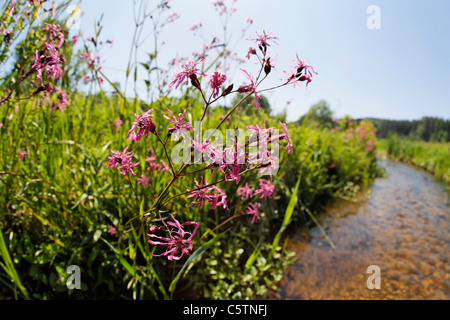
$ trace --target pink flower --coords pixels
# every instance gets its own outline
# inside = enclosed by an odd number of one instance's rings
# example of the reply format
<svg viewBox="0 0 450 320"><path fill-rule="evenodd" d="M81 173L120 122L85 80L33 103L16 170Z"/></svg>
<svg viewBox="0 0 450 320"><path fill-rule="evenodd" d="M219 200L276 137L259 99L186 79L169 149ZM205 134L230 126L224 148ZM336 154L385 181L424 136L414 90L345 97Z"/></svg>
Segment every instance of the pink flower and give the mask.
<svg viewBox="0 0 450 320"><path fill-rule="evenodd" d="M113 236L116 232L116 230L114 226L110 225L109 228L108 233Z"/></svg>
<svg viewBox="0 0 450 320"><path fill-rule="evenodd" d="M291 64L292 69L291 73L286 72L284 72L288 74L287 83L292 83L295 85L294 86L300 82L304 82L305 81L307 82L306 86L309 86L308 85L312 80L313 73L317 74L316 68L313 67L308 64L305 60L301 59L296 54L296 60L292 61Z"/></svg>
<svg viewBox="0 0 450 320"><path fill-rule="evenodd" d="M116 118L114 123L115 127L114 129L114 133L120 129L120 127L123 123L123 122L120 118Z"/></svg>
<svg viewBox="0 0 450 320"><path fill-rule="evenodd" d="M191 194L187 198L195 197L195 200L190 203L195 204L200 203L202 209L205 202L211 202L211 209L213 209L217 206L223 206L223 208L228 210L227 201L226 202L227 195L223 190L216 186L207 187L208 181L206 178L206 183L203 182L203 176L201 178L200 184L194 177L194 181L197 187L196 189L190 190Z"/></svg>
<svg viewBox="0 0 450 320"><path fill-rule="evenodd" d="M186 80L186 85L188 85L190 78L192 82L193 80L191 78L197 79L197 75L202 75L197 67L197 65L204 63L204 59L197 62L195 62L189 59L187 59L185 63L186 64L181 65L182 71L175 75L172 79L171 83L169 84L169 88L171 88L174 84L176 90L180 84L185 80Z"/></svg>
<svg viewBox="0 0 450 320"><path fill-rule="evenodd" d="M48 78L52 78L56 80L56 79L60 78L62 74L62 70L60 65L61 61L59 54L55 48L50 43L44 43L44 52L47 51L51 54L49 55L39 55L38 50L35 50L35 62L30 69L36 71L36 83L39 79L42 87L43 85L42 72L44 71L48 74Z"/></svg>
<svg viewBox="0 0 450 320"><path fill-rule="evenodd" d="M25 150L21 149L19 149L19 157L20 161L24 161L22 160L27 156L27 152Z"/></svg>
<svg viewBox="0 0 450 320"><path fill-rule="evenodd" d="M75 45L77 43L78 39L78 35L74 35L72 39L73 45Z"/></svg>
<svg viewBox="0 0 450 320"><path fill-rule="evenodd" d="M60 88L56 88L56 92L58 96L58 99L56 103L57 107L62 111L64 111L67 105L69 105L68 97L69 97L67 93L63 91L64 90Z"/></svg>
<svg viewBox="0 0 450 320"><path fill-rule="evenodd" d="M265 198L267 201L267 198L270 198L274 191L275 187L271 182L265 179L260 179L259 184L260 184L260 188L256 190L254 194L261 194L260 198Z"/></svg>
<svg viewBox="0 0 450 320"><path fill-rule="evenodd" d="M118 151L110 150L113 154L113 156L109 157L108 167L118 167L119 172L121 169L121 174L125 175L129 173L135 175L135 172L131 169L134 167L140 164L138 163L140 162L134 163L132 163L132 160L134 153L133 151L129 152L126 152L129 146L127 146L122 153Z"/></svg>
<svg viewBox="0 0 450 320"><path fill-rule="evenodd" d="M365 150L368 152L372 151L374 148L374 144L372 139L370 139L369 141L368 139Z"/></svg>
<svg viewBox="0 0 450 320"><path fill-rule="evenodd" d="M60 26L56 24L52 24L48 23L45 22L46 27L42 28L42 30L47 31L48 31L48 33L50 41L53 41L55 37L59 39L58 47L59 49L62 45L64 41L64 34L62 31Z"/></svg>
<svg viewBox="0 0 450 320"><path fill-rule="evenodd" d="M226 121L227 126L231 121L230 117L228 117ZM223 114L219 115L219 117L221 120L225 119L225 115L221 115Z"/></svg>
<svg viewBox="0 0 450 320"><path fill-rule="evenodd" d="M255 49L252 47L250 47L246 56L247 59L250 59L250 55L252 54L256 55L257 54Z"/></svg>
<svg viewBox="0 0 450 320"><path fill-rule="evenodd" d="M157 228L150 228L150 234L147 234L149 237L157 239L157 241L152 240L148 240L148 244L167 246L166 251L158 255L151 253L154 256L168 256L168 261L177 260L181 259L184 254L189 254L189 250L192 250L193 245L192 243L192 239L196 232L199 226L199 223L190 221L186 222L181 225L178 220L175 219L172 214L169 215L173 218L173 222L169 221L165 223L171 227L167 226L167 230L169 234L169 238L155 235L154 233L162 228L155 227ZM186 232L183 228L185 227L193 227L193 232Z"/></svg>
<svg viewBox="0 0 450 320"><path fill-rule="evenodd" d="M253 215L253 218L251 222L252 224L258 220L260 220L259 212L258 207L258 203L249 203L249 205L246 212L249 215Z"/></svg>
<svg viewBox="0 0 450 320"><path fill-rule="evenodd" d="M247 183L242 187L237 189L237 194L243 199L247 199L253 196L253 191L251 187L250 187L248 183Z"/></svg>
<svg viewBox="0 0 450 320"><path fill-rule="evenodd" d="M174 124L174 126L168 129L169 133L170 134L175 131L175 135L174 137L176 141L181 133L183 136L185 132L185 130L193 130L193 128L190 123L186 121L184 123L184 118L186 113L186 109L181 115L181 112L178 116L178 120L169 109L167 109L170 114L171 118L165 115L163 115L163 117L173 124Z"/></svg>
<svg viewBox="0 0 450 320"><path fill-rule="evenodd" d="M293 153L291 148L292 148L293 145L288 132L287 125L280 121L279 122L282 127L283 127L284 135L284 139L288 140L288 143L286 147L288 153Z"/></svg>
<svg viewBox="0 0 450 320"><path fill-rule="evenodd" d="M211 78L209 83L213 91L213 97L216 99L219 94L219 90L221 85L225 82L227 78L226 76L221 74L218 72L214 72L214 73Z"/></svg>
<svg viewBox="0 0 450 320"><path fill-rule="evenodd" d="M194 23L189 29L191 31L193 31L201 27L202 27L202 22L196 22L198 23Z"/></svg>
<svg viewBox="0 0 450 320"><path fill-rule="evenodd" d="M176 19L180 18L180 15L177 13L174 12L170 14L168 18L168 19L170 22L174 22Z"/></svg>
<svg viewBox="0 0 450 320"><path fill-rule="evenodd" d="M141 175L141 178L137 178L138 182L138 184L142 184L143 186L147 188L151 186L152 185L148 182L150 181L150 176L148 177L144 175Z"/></svg>
<svg viewBox="0 0 450 320"><path fill-rule="evenodd" d="M214 209L217 205L217 207L222 205L223 207L223 209L229 209L227 205L227 201L226 200L227 196L225 192L223 190L216 186L212 186L209 190L210 191L216 191L216 193L211 194L210 193L209 198L211 202L211 209Z"/></svg>
<svg viewBox="0 0 450 320"><path fill-rule="evenodd" d="M135 123L134 121L131 128L128 132L127 138L130 140L136 141L137 142L139 141L144 134L147 139L149 137L149 133L151 133L155 134L156 132L156 127L154 123L150 118L150 117L154 116L150 113L154 110L152 108L144 113L140 115L139 115L135 113ZM139 130L137 134L134 132L137 127Z"/></svg>
<svg viewBox="0 0 450 320"><path fill-rule="evenodd" d="M226 5L225 5L224 1L216 1L212 3L214 4L213 5L219 9L220 11L219 10L219 15L222 15L226 13L227 9Z"/></svg>
<svg viewBox="0 0 450 320"><path fill-rule="evenodd" d="M250 39L247 40L253 40L260 46L264 49L264 51L266 50L267 46L271 46L270 45L268 42L269 40L275 42L273 43L277 44L274 40L279 38L272 36L271 37L272 32L268 34L264 33L266 32L264 30L262 35L258 35L260 34L256 33L256 38Z"/></svg>
<svg viewBox="0 0 450 320"><path fill-rule="evenodd" d="M256 86L251 75L248 74L248 72L241 68L241 69L244 73L245 77L250 80L251 83L248 85L243 86L239 87L238 92L245 93L243 92L248 92L252 91L254 95L255 99L254 100L249 106L255 105L259 112L260 110L260 106L258 100L260 97L258 94L257 90L256 92Z"/></svg>

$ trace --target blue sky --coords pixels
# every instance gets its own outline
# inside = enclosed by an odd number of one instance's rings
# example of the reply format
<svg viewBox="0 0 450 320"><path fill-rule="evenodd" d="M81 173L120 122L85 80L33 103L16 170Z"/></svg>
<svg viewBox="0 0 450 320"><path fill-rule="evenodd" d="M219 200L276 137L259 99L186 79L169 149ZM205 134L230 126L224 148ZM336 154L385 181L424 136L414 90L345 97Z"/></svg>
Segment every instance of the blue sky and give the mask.
<svg viewBox="0 0 450 320"><path fill-rule="evenodd" d="M228 25L233 37L237 39L248 16L256 22L249 28L248 37L265 30L278 37L278 44L270 47L271 54L278 54L279 71L286 70L296 53L318 69L318 74L308 88L285 88L266 94L275 112L287 111L288 120L294 120L306 112L312 104L322 99L326 100L337 116L372 117L395 119L417 119L423 116L436 116L450 118L450 18L450 0L417 1L409 0L366 1L362 0L320 0L310 1L288 0L239 0L231 3L238 9ZM113 80L123 82L134 28L132 0L84 0L81 4L84 14L81 20L81 29L85 37L93 33L94 18L104 13L102 34L104 38L114 37L114 46L103 51L105 73ZM188 29L192 24L199 21L203 23L202 33L206 39L223 34L221 24L211 0L170 0L171 11L180 14L180 19L163 30L161 38L164 43L160 51L160 66L176 56L189 57L202 48L202 41ZM366 11L370 4L380 7L381 30L368 30L366 22L370 15ZM235 51L244 58L251 43L243 39L235 46ZM140 57L144 60L147 52L154 50L150 38L140 49ZM233 83L242 84L243 78L238 72L233 74ZM273 80L274 85L280 76L274 73ZM292 101L290 105L285 105L288 100Z"/></svg>

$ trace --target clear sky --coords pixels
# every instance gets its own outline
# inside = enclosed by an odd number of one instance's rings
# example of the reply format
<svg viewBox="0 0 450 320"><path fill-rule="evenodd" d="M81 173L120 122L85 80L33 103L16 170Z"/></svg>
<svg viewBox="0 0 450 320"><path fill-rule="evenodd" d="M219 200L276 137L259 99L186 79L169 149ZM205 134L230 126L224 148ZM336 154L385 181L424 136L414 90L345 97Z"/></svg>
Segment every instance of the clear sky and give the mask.
<svg viewBox="0 0 450 320"><path fill-rule="evenodd" d="M416 119L426 116L450 117L450 0L417 1L413 0L323 0L306 1L294 0L239 0L225 2L237 8L228 26L237 40L248 16L255 21L247 33L248 38L264 30L278 37L278 44L270 47L271 54L278 54L279 75L274 74L272 79L277 80L295 57L296 53L318 69L318 73L307 88L287 88L266 94L275 112L287 109L288 120L293 121L306 112L312 104L322 99L326 100L337 117L349 115L355 118L370 117L397 119ZM81 20L81 29L85 37L92 34L94 19L104 13L102 34L106 38L114 37L114 46L103 51L105 73L113 80L123 82L134 28L133 11L133 0L84 0L81 5L84 14ZM160 51L160 59L168 61L176 56L191 57L193 52L201 51L202 41L188 29L193 23L202 22L202 35L209 40L213 35L222 36L222 26L211 0L170 0L171 11L179 14L180 18L164 29L161 38L164 43ZM380 10L380 29L368 29L366 20L372 15L366 12L369 5L377 5ZM251 43L243 39L236 45L236 51L244 58ZM147 52L153 50L153 41L150 37L140 50L143 61ZM235 83L241 84L243 79L238 71L233 78ZM292 101L290 105L285 105L288 100Z"/></svg>

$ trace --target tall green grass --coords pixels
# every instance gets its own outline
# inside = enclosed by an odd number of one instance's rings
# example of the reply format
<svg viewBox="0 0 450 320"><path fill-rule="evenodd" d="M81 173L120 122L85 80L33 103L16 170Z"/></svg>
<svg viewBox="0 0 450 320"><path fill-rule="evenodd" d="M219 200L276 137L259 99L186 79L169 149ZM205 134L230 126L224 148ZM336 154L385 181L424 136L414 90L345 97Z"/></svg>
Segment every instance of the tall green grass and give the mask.
<svg viewBox="0 0 450 320"><path fill-rule="evenodd" d="M392 159L408 163L418 166L431 173L439 179L448 183L450 182L450 143L426 142L401 138L395 135L392 135L387 138L379 141L379 145L380 149L385 151Z"/></svg>

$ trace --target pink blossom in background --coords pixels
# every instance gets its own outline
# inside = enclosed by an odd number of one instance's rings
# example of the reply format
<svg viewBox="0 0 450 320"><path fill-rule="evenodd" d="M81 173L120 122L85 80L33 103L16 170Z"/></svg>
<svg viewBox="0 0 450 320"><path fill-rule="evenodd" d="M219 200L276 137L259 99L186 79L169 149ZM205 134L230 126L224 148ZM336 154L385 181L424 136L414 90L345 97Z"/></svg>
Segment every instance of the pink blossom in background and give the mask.
<svg viewBox="0 0 450 320"><path fill-rule="evenodd" d="M73 45L75 45L77 43L78 39L78 35L74 35L72 39Z"/></svg>
<svg viewBox="0 0 450 320"><path fill-rule="evenodd" d="M115 126L115 131L117 131L121 128L120 127L123 123L123 121L119 118L117 117L115 120L114 124Z"/></svg>
<svg viewBox="0 0 450 320"><path fill-rule="evenodd" d="M193 31L201 27L202 27L202 22L197 22L199 23L195 23L188 29L191 31Z"/></svg>
<svg viewBox="0 0 450 320"><path fill-rule="evenodd" d="M220 116L219 114L219 118L222 120L225 119L226 116L221 114ZM226 121L227 126L231 121L230 117L228 117Z"/></svg>
<svg viewBox="0 0 450 320"><path fill-rule="evenodd" d="M23 159L27 156L27 152L25 150L21 149L19 149L19 160L22 161L23 161Z"/></svg>
<svg viewBox="0 0 450 320"><path fill-rule="evenodd" d="M252 221L251 222L252 224L257 221L260 220L259 212L258 207L258 203L249 203L249 205L247 208L246 214L249 215L253 215Z"/></svg>
<svg viewBox="0 0 450 320"><path fill-rule="evenodd" d="M280 124L283 128L284 133L284 137L282 137L288 141L287 147L286 145L287 152L292 154L292 147L293 145L288 132L287 125L280 121L279 122Z"/></svg>
<svg viewBox="0 0 450 320"><path fill-rule="evenodd" d="M47 72L48 78L52 78L55 80L61 77L62 73L61 64L60 66L61 60L59 57L59 54L55 48L50 43L45 43L44 46L45 50L51 54L49 56L44 54L40 55L39 54L38 50L35 50L35 61L31 68L32 70L36 71L36 86L39 80L42 87L43 85L43 71Z"/></svg>
<svg viewBox="0 0 450 320"><path fill-rule="evenodd" d="M173 220L165 223L168 225L167 230L169 234L169 237L158 236L153 233L159 230L161 228L150 228L150 234L146 234L152 239L147 241L149 244L156 245L167 246L166 251L158 255L151 253L154 256L168 256L168 260L180 260L184 254L189 254L189 250L192 250L193 245L192 240L199 226L198 222L189 221L184 223L181 225L178 220L174 218L172 214L170 214ZM193 232L187 232L183 229L187 227L193 227Z"/></svg>
<svg viewBox="0 0 450 320"><path fill-rule="evenodd" d="M244 73L245 77L250 80L251 83L247 85L243 86L242 86L237 90L240 92L248 92L252 91L254 95L254 101L248 106L252 106L255 105L259 112L260 112L260 106L258 101L260 98L257 91L256 90L256 86L254 82L253 78L248 72L241 68L241 69Z"/></svg>
<svg viewBox="0 0 450 320"><path fill-rule="evenodd" d="M60 26L56 24L52 24L48 23L45 22L46 27L42 28L42 30L47 31L49 36L50 41L54 41L55 37L59 40L58 44L58 48L62 48L61 47L64 41L64 34Z"/></svg>
<svg viewBox="0 0 450 320"><path fill-rule="evenodd" d="M113 236L116 232L116 230L114 226L110 225L108 231L109 234Z"/></svg>
<svg viewBox="0 0 450 320"><path fill-rule="evenodd" d="M170 22L174 22L176 19L180 18L180 15L177 13L174 12L170 14L168 18L168 19Z"/></svg>
<svg viewBox="0 0 450 320"><path fill-rule="evenodd" d="M372 151L373 149L374 151L374 143L372 139L371 139L367 141L365 150L368 152Z"/></svg>
<svg viewBox="0 0 450 320"><path fill-rule="evenodd" d="M69 95L61 88L56 88L56 92L58 96L58 101L57 99L56 106L62 111L64 111L67 105L69 105L69 101L68 99Z"/></svg>
<svg viewBox="0 0 450 320"><path fill-rule="evenodd" d="M250 187L248 183L244 183L246 184L242 187L237 189L237 193L243 200L246 199L251 198L253 195L253 191L251 187Z"/></svg>
<svg viewBox="0 0 450 320"><path fill-rule="evenodd" d="M271 182L265 179L260 179L259 184L259 186L260 188L256 190L254 194L259 194L261 195L260 198L263 198L267 200L267 199L271 197L274 191L275 187Z"/></svg>
<svg viewBox="0 0 450 320"><path fill-rule="evenodd" d="M148 177L144 175L140 175L142 176L139 178L137 178L138 184L140 184L145 187L147 188L151 186L150 182L149 184L150 178L150 176Z"/></svg>

